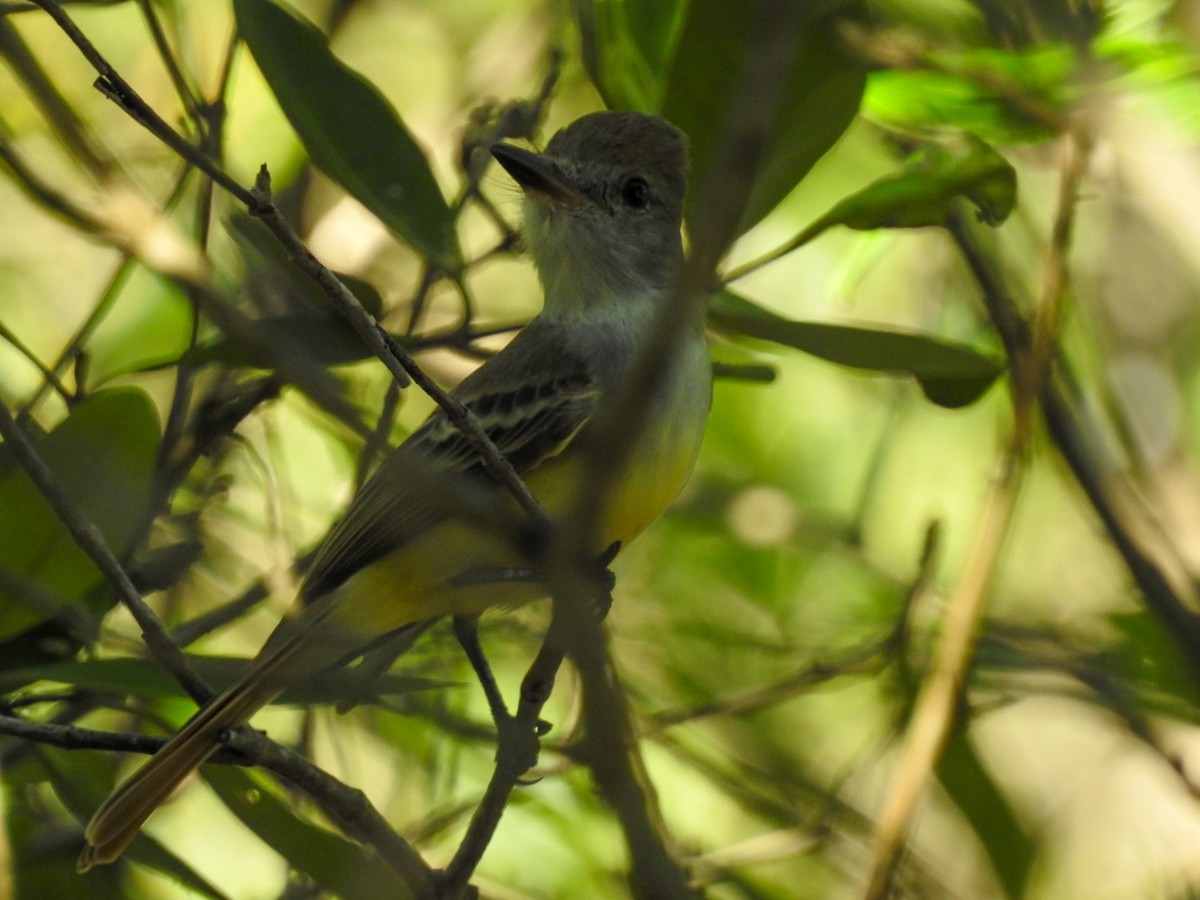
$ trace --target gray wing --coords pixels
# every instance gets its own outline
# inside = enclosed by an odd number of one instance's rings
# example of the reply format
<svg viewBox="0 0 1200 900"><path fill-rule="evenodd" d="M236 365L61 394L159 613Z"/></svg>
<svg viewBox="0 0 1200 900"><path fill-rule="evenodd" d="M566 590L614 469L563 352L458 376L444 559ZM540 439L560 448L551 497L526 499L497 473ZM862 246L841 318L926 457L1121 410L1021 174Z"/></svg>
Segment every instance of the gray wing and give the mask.
<svg viewBox="0 0 1200 900"><path fill-rule="evenodd" d="M447 491L469 485L499 491L469 442L439 409L408 439L390 453L355 498L345 516L330 531L305 579L302 596L308 602L334 589L353 574L431 527L455 509ZM503 351L466 379L452 394L471 410L499 450L519 474L527 473L545 460L558 454L573 438L595 409L601 392L587 366L544 331L539 335L530 326ZM528 344L540 338L535 352L529 352Z"/></svg>

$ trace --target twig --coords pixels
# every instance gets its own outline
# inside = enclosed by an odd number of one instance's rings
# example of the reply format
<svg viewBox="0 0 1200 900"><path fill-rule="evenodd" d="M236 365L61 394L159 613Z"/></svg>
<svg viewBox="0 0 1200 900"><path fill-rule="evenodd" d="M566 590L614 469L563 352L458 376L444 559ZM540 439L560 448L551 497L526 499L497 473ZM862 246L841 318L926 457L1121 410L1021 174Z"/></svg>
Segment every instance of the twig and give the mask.
<svg viewBox="0 0 1200 900"><path fill-rule="evenodd" d="M52 370L48 368L45 364L21 338L6 325L0 321L0 338L7 342L31 364L40 373L42 377L66 403L70 404L75 398Z"/></svg>
<svg viewBox="0 0 1200 900"><path fill-rule="evenodd" d="M83 124L70 105L57 89L10 21L6 17L0 16L0 51L36 99L39 107L53 126L60 139L94 179L104 181L115 166L113 160L89 140Z"/></svg>
<svg viewBox="0 0 1200 900"><path fill-rule="evenodd" d="M153 42L160 58L167 72L176 93L203 141L209 123L202 114L196 91L188 84L183 72L173 52L158 15L150 0L137 0L137 4L145 20Z"/></svg>
<svg viewBox="0 0 1200 900"><path fill-rule="evenodd" d="M85 233L98 234L104 232L104 225L94 214L75 203L72 199L44 180L28 167L11 143L11 128L0 118L0 159L14 177L16 184L34 201L44 209Z"/></svg>
<svg viewBox="0 0 1200 900"><path fill-rule="evenodd" d="M553 620L537 656L523 679L517 712L499 732L496 763L491 779L473 815L466 832L441 882L441 888L447 897L454 897L465 888L491 841L512 791L521 778L536 762L538 754L538 740L543 730L540 714L552 691L556 676L564 657L561 644L563 619Z"/></svg>
<svg viewBox="0 0 1200 900"><path fill-rule="evenodd" d="M100 74L96 87L175 152L237 198L251 214L261 218L288 250L297 265L318 283L375 354L403 386L412 378L443 410L452 424L467 437L491 475L510 492L537 528L546 529L550 520L510 464L500 453L469 410L453 398L422 371L408 353L378 324L328 268L320 263L271 204L269 174L263 165L253 191L248 191L217 166L213 160L177 133L150 107L107 61L67 15L56 0L35 0L56 22Z"/></svg>
<svg viewBox="0 0 1200 900"><path fill-rule="evenodd" d="M349 290L307 248L271 203L270 176L265 164L260 170L254 193L250 213L261 219L280 241L298 267L319 284L374 354L383 362L401 386L413 381L435 401L450 421L470 442L491 475L512 494L537 528L549 528L549 519L511 464L500 452L469 409L455 399L420 368L412 357L361 305Z"/></svg>
<svg viewBox="0 0 1200 900"><path fill-rule="evenodd" d="M876 826L875 865L865 899L880 900L887 896L913 811L937 763L956 718L959 698L973 658L977 632L1012 519L1025 468L1025 447L1021 430L1014 428L1013 440L1001 461L1002 468L992 487L960 577L949 601L934 659L917 695L900 758Z"/></svg>
<svg viewBox="0 0 1200 900"><path fill-rule="evenodd" d="M1034 405L1049 381L1058 328L1068 283L1067 261L1078 200L1079 185L1087 166L1086 140L1068 135L1069 152L1064 167L1054 225L1047 245L1037 323L1032 341L1025 340L1026 328L1011 342L1009 362L1012 381L1014 418L1012 433L957 584L949 600L942 631L930 669L920 687L906 733L902 752L877 823L875 864L865 896L866 900L882 900L889 892L913 812L935 770L955 722L961 695L974 657L979 627L1013 516L1026 468ZM1017 311L1008 309L1006 316L1019 318Z"/></svg>
<svg viewBox="0 0 1200 900"><path fill-rule="evenodd" d="M726 718L756 712L801 694L816 686L847 675L878 671L886 662L881 656L894 642L894 636L890 635L883 640L870 643L852 650L840 659L812 664L784 678L763 686L728 696L715 698L696 705L661 710L650 718L650 734L678 725L716 716Z"/></svg>
<svg viewBox="0 0 1200 900"><path fill-rule="evenodd" d="M453 399L420 369L402 347L364 310L351 293L304 245L271 204L269 174L263 165L253 191L247 191L222 170L206 155L175 132L137 93L104 58L54 0L36 0L72 40L100 75L96 86L171 149L245 204L250 212L263 220L290 253L298 266L320 285L402 386L413 380L445 411L450 421L468 437L493 476L510 491L533 521L543 525L548 519L512 467L499 452L469 410Z"/></svg>
<svg viewBox="0 0 1200 900"><path fill-rule="evenodd" d="M581 749L600 791L621 822L631 860L631 888L638 897L668 898L692 896L685 873L670 849L653 788L645 774L625 693L619 684L603 630L593 608L594 587L586 576L587 553L596 544L594 532L614 478L618 478L642 429L648 427L646 398L676 359L684 337L697 320L700 299L709 290L717 263L734 237L760 156L768 142L767 127L780 100L781 76L796 53L795 35L803 18L803 5L779 0L763 7L760 30L739 81L742 102L733 102L706 181L693 186L702 200L691 222L691 252L669 301L664 304L625 384L597 414L596 440L587 451L589 479L573 506L571 516L551 550L548 583L553 600L555 621L565 615L564 646L578 668L582 687L585 736Z"/></svg>
<svg viewBox="0 0 1200 900"><path fill-rule="evenodd" d="M95 86L182 158L220 185L249 207L255 205L252 194L216 165L214 161L174 130L117 72L75 24L56 0L34 0L56 23L99 74Z"/></svg>
<svg viewBox="0 0 1200 900"><path fill-rule="evenodd" d="M1200 686L1200 596L1170 537L1114 463L1105 458L1095 424L1085 421L1080 402L1072 394L1073 379L1064 359L1056 359L1054 376L1043 386L1039 402L1051 436L1095 510L1151 609L1180 647L1195 685ZM1023 352L1030 342L1029 329L987 253L983 250L965 216L956 213L946 225L981 287L989 314L1011 357L1014 351Z"/></svg>
<svg viewBox="0 0 1200 900"><path fill-rule="evenodd" d="M247 729L232 731L225 746L210 761L220 764L261 766L273 772L309 796L348 833L377 849L382 857L402 876L418 897L432 897L432 873L412 847L394 832L361 791L349 787L315 766L301 755L275 744L260 733ZM149 735L107 732L56 723L34 723L0 712L0 733L66 749L89 749L154 754L165 744L167 738Z"/></svg>
<svg viewBox="0 0 1200 900"><path fill-rule="evenodd" d="M30 741L72 750L77 749L107 750L153 754L164 744L165 738L148 735L100 731L71 725L30 722L15 716L0 713L0 733Z"/></svg>

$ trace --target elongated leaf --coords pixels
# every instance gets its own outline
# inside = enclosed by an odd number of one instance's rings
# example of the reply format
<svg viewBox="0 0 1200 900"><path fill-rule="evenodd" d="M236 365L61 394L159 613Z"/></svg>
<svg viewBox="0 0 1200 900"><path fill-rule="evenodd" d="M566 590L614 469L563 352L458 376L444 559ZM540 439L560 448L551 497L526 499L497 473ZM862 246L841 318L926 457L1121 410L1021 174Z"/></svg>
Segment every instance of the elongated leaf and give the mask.
<svg viewBox="0 0 1200 900"><path fill-rule="evenodd" d="M661 104L667 65L673 51L687 3L682 0L580 0L572 5L583 48L583 61L591 79L610 108L657 112Z"/></svg>
<svg viewBox="0 0 1200 900"><path fill-rule="evenodd" d="M125 387L101 390L77 406L36 448L71 500L91 519L114 552L120 555L141 524L146 511L159 442L158 413L148 396L139 388ZM18 593L0 588L0 637L12 635L47 617L53 604L83 602L104 580L89 557L75 544L74 539L28 476L0 452L0 536L0 569L24 586Z"/></svg>
<svg viewBox="0 0 1200 900"><path fill-rule="evenodd" d="M999 225L1009 216L1016 204L1017 186L1015 170L1002 156L982 141L972 138L962 150L954 152L935 147L902 172L878 180L859 192L837 204L810 229L818 231L839 224L858 230L882 228L933 226L943 224L957 198L963 197L975 205L981 220L990 225Z"/></svg>
<svg viewBox="0 0 1200 900"><path fill-rule="evenodd" d="M439 266L455 272L462 263L454 234L454 217L437 185L425 157L391 105L378 90L334 56L325 37L314 25L269 0L234 0L239 31L282 108L315 163L391 228Z"/></svg>
<svg viewBox="0 0 1200 900"><path fill-rule="evenodd" d="M99 692L164 698L187 697L178 683L153 660L141 658L119 658L59 662L0 673L0 691L10 691L36 681L57 682ZM451 682L389 673L371 682L369 696L364 696L362 681L353 671L337 670L299 682L287 690L278 702L305 706L339 703L352 699L360 703L376 702L380 697L395 697L412 692L457 686ZM229 685L246 670L250 660L230 657L189 656L189 660L199 675L217 690Z"/></svg>
<svg viewBox="0 0 1200 900"><path fill-rule="evenodd" d="M939 779L956 805L967 818L991 861L994 870L1009 898L1025 897L1025 889L1037 852L1037 843L1028 833L978 757L967 735L957 729L951 736L938 767Z"/></svg>
<svg viewBox="0 0 1200 900"><path fill-rule="evenodd" d="M39 898L85 896L92 898L119 898L128 896L121 866L101 867L90 872L84 882L75 870L75 861L80 848L77 842L57 840L47 844L44 834L24 848L20 834L25 828L9 832L10 841L17 849L11 871L17 873L22 883L13 896L20 898ZM114 787L116 761L107 755L40 745L15 777L12 769L7 769L5 781L11 784L21 780L49 782L64 805L81 821L86 821ZM194 896L225 900L227 896L172 852L147 834L139 834L129 849L127 857L161 872L184 887ZM23 807L34 793L19 791L12 794L17 803L16 818L31 824L46 815L45 810L34 813Z"/></svg>
<svg viewBox="0 0 1200 900"><path fill-rule="evenodd" d="M845 51L839 34L840 22L863 14L860 2L815 2L796 39L794 59L782 76L780 103L768 129L770 137L764 157L759 161L739 232L748 229L781 201L843 133L858 111L866 80L864 66ZM674 56L662 105L662 115L684 130L691 139L694 185L705 185L733 106L756 102L740 93L740 76L757 50L755 36L771 24L764 21L765 0L734 4L724 0L693 0Z"/></svg>
<svg viewBox="0 0 1200 900"><path fill-rule="evenodd" d="M294 264L287 252L262 222L242 212L236 212L224 219L227 229L241 250L252 290L261 297L268 290L279 296L279 307L296 313L323 314L336 319L344 318L334 310L324 289ZM379 319L383 314L383 299L378 290L368 282L348 274L336 273L345 286L349 288L367 311Z"/></svg>
<svg viewBox="0 0 1200 900"><path fill-rule="evenodd" d="M885 70L873 74L863 106L870 118L896 129L918 133L955 128L1004 144L1047 140L1059 132L1054 120L1067 117L1077 101L1080 55L1066 44L1042 44L1008 51L991 47L929 53L927 67Z"/></svg>
<svg viewBox="0 0 1200 900"><path fill-rule="evenodd" d="M218 363L272 370L276 368L283 346L307 362L325 367L360 361L370 355L370 351L346 320L335 313L331 316L303 315L269 316L247 322L234 340L221 336L196 346L181 358L193 364Z"/></svg>
<svg viewBox="0 0 1200 900"><path fill-rule="evenodd" d="M394 871L375 854L333 833L301 820L275 795L261 786L245 772L226 766L208 766L201 771L205 779L231 811L258 836L285 858L292 867L304 873L333 895L351 900L355 898L409 897L405 884Z"/></svg>
<svg viewBox="0 0 1200 900"><path fill-rule="evenodd" d="M1196 684L1191 662L1181 654L1179 647L1160 621L1145 611L1112 614L1109 619L1122 638L1115 648L1124 677L1136 689L1138 702L1146 710L1194 723L1200 720L1200 688Z"/></svg>
<svg viewBox="0 0 1200 900"><path fill-rule="evenodd" d="M921 334L825 323L795 321L781 317L727 290L718 295L710 305L709 322L723 330L795 348L835 363L866 370L910 375L916 378L926 396L936 404L950 408L968 405L984 393L1005 368L1000 361L964 346Z"/></svg>

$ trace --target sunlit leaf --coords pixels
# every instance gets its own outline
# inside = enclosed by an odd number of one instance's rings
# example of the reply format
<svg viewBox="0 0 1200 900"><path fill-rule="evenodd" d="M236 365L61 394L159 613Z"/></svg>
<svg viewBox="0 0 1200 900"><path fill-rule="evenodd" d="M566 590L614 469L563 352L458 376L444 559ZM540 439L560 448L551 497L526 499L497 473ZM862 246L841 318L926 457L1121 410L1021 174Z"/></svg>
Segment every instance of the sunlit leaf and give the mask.
<svg viewBox="0 0 1200 900"><path fill-rule="evenodd" d="M952 408L968 405L980 397L1005 369L1000 361L967 347L922 334L826 323L793 321L777 315L727 290L714 298L709 311L709 322L722 330L791 347L839 364L866 370L914 376L928 398L939 405Z"/></svg>
<svg viewBox="0 0 1200 900"><path fill-rule="evenodd" d="M1015 170L1002 156L985 143L975 138L965 138L961 145L952 150L934 145L900 172L881 178L841 201L805 228L786 245L789 252L809 243L829 229L839 225L858 230L936 226L943 225L962 199L974 204L979 219L993 226L1001 224L1011 213L1017 203L1017 184Z"/></svg>
<svg viewBox="0 0 1200 900"><path fill-rule="evenodd" d="M814 4L799 34L791 65L782 76L781 95L768 130L769 137L764 156L758 163L739 231L744 231L775 207L839 138L857 113L866 80L864 65L845 50L839 32L840 22L862 14L862 5L856 1ZM754 98L741 95L739 76L756 50L754 37L762 22L763 0L746 3L730 3L725 0L692 0L672 64L660 113L687 133L691 141L693 186L705 185L734 104L754 103ZM693 206L698 199L694 192L690 199Z"/></svg>
<svg viewBox="0 0 1200 900"><path fill-rule="evenodd" d="M1068 46L1054 45L1011 51L988 48L932 53L926 67L883 70L873 74L863 104L864 114L890 128L922 134L954 127L996 143L1008 144L1048 139L1056 133L1055 121L1066 114L1077 57Z"/></svg>
<svg viewBox="0 0 1200 900"><path fill-rule="evenodd" d="M398 234L444 269L457 270L461 263L454 232L454 218L432 174L424 154L391 105L376 88L333 56L325 37L315 26L270 0L234 0L238 28L279 103L315 163Z"/></svg>
<svg viewBox="0 0 1200 900"><path fill-rule="evenodd" d="M118 376L173 362L188 347L192 331L193 308L179 284L142 266L133 266L127 281L112 307L101 320L87 343L87 372L89 387L94 390Z"/></svg>
<svg viewBox="0 0 1200 900"><path fill-rule="evenodd" d="M57 428L37 444L37 450L73 503L95 524L113 552L120 555L144 523L158 450L159 426L157 410L145 392L135 387L101 390L77 406ZM5 475L0 478L0 533L6 536L0 544L0 566L7 574L29 582L30 592L14 596L10 591L0 590L0 637L13 634L48 616L47 603L78 603L104 582L90 558L82 551L32 481L3 454Z"/></svg>

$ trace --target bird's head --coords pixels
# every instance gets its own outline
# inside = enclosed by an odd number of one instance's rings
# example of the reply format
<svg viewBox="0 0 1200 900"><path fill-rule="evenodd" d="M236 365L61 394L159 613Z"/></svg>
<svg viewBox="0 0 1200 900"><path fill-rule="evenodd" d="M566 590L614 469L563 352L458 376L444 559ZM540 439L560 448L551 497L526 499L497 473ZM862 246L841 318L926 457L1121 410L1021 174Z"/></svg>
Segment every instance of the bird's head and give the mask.
<svg viewBox="0 0 1200 900"><path fill-rule="evenodd" d="M556 134L541 154L503 143L492 146L491 153L524 190L525 236L546 293L547 312L553 314L558 307L656 295L670 288L682 262L681 224L686 187L687 140L681 131L657 116L627 112L599 112L582 117Z"/></svg>

